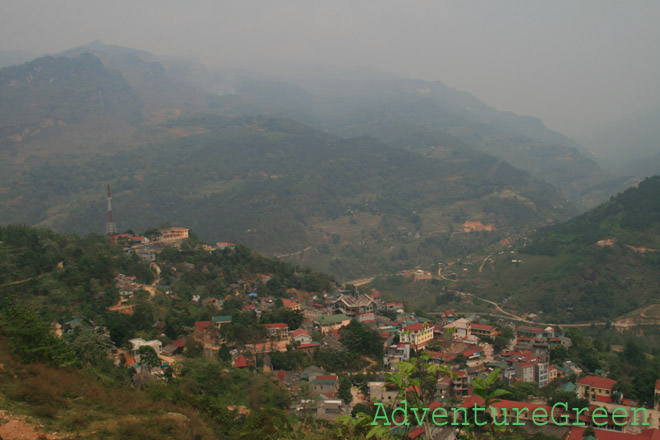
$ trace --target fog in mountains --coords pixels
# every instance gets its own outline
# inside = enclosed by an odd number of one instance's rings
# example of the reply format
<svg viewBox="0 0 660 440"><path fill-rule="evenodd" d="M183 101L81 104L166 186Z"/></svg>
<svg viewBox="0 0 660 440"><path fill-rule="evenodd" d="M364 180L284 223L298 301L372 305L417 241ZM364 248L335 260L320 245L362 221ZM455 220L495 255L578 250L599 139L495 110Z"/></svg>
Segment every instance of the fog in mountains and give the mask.
<svg viewBox="0 0 660 440"><path fill-rule="evenodd" d="M514 235L560 222L596 206L648 176L660 173L659 115L660 63L655 56L660 33L655 26L660 10L656 3L481 2L400 2L387 0L379 3L249 2L178 4L70 2L65 6L33 2L4 2L0 20L0 88L0 223L25 223L71 232L102 231L103 189L108 182L117 194L115 205L131 228L145 228L161 224L187 224L207 240L234 240L271 254L294 256L304 263L345 276L363 275L352 270L365 260L374 263L363 272L389 271L469 253Z"/></svg>
<svg viewBox="0 0 660 440"><path fill-rule="evenodd" d="M215 67L239 66L254 70L300 75L311 66L331 66L336 69L364 67L407 77L442 81L455 89L466 90L498 109L539 117L550 127L584 143L595 152L605 141L596 135L650 109L660 96L659 18L660 4L652 0L631 2L510 1L486 2L406 1L352 2L341 0L329 2L291 1L201 1L191 5L173 1L137 3L126 1L109 2L75 0L64 3L39 1L4 1L0 9L0 51L27 51L34 54L55 53L99 39L106 43L144 49L156 54L193 58ZM15 53L14 61L24 60Z"/></svg>

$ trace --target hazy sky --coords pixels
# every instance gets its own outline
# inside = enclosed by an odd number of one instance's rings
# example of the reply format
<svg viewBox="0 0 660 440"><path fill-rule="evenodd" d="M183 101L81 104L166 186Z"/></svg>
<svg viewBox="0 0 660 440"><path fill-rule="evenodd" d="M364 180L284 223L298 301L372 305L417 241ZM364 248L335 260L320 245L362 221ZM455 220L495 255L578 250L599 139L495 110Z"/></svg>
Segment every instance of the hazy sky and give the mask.
<svg viewBox="0 0 660 440"><path fill-rule="evenodd" d="M143 49L157 54L194 55L207 64L222 66L271 67L285 63L371 67L405 76L442 81L455 88L465 90L497 108L541 117L547 125L577 138L612 122L660 103L660 1L492 0L482 1L460 0L277 0L205 1L75 0L63 1L0 0L0 50L24 50L36 53L53 53L96 40Z"/></svg>

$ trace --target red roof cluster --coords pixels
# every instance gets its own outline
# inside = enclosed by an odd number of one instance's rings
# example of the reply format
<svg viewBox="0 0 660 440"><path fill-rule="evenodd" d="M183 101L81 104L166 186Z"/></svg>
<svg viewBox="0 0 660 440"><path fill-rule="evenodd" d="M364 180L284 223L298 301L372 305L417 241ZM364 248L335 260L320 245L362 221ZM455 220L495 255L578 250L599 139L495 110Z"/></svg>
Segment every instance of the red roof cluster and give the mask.
<svg viewBox="0 0 660 440"><path fill-rule="evenodd" d="M338 380L338 376L334 375L327 375L325 376L316 376L315 379L318 380L331 380L335 381Z"/></svg>
<svg viewBox="0 0 660 440"><path fill-rule="evenodd" d="M607 389L611 390L616 383L616 381L608 378L599 377L595 376L585 376L577 381L577 384L591 387Z"/></svg>
<svg viewBox="0 0 660 440"><path fill-rule="evenodd" d="M647 429L638 434L630 434L607 430L595 429L596 436L598 440L660 440L660 430L656 429ZM579 427L573 427L571 430L567 440L581 440L583 437L585 428Z"/></svg>
<svg viewBox="0 0 660 440"><path fill-rule="evenodd" d="M471 326L471 329L474 330L479 330L490 331L495 329L495 327L490 325L475 323L474 322Z"/></svg>
<svg viewBox="0 0 660 440"><path fill-rule="evenodd" d="M282 298L282 302L284 307L299 307L300 305L298 302L289 300L290 299Z"/></svg>
<svg viewBox="0 0 660 440"><path fill-rule="evenodd" d="M299 328L290 333L291 337L295 338L295 337L303 335L306 336L311 337L310 333L303 329L301 329Z"/></svg>
<svg viewBox="0 0 660 440"><path fill-rule="evenodd" d="M269 329L274 328L288 328L288 325L285 323L272 323L268 324L265 324L264 326Z"/></svg>
<svg viewBox="0 0 660 440"><path fill-rule="evenodd" d="M431 324L427 323L415 323L407 326L402 329L406 331L418 332L424 329L429 327L433 327Z"/></svg>
<svg viewBox="0 0 660 440"><path fill-rule="evenodd" d="M195 329L195 330L199 332L202 332L206 329L211 325L211 321L198 321L194 323Z"/></svg>

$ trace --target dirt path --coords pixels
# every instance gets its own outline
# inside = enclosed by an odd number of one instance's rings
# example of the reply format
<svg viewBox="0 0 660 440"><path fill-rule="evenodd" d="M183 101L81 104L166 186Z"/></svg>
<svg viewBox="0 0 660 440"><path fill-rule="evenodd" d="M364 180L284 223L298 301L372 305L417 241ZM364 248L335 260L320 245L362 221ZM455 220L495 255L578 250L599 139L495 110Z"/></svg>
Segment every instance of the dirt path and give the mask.
<svg viewBox="0 0 660 440"><path fill-rule="evenodd" d="M299 255L304 252L309 250L312 249L312 246L308 246L308 247L296 252L285 254L275 254L274 256L278 258L282 258L287 257Z"/></svg>
<svg viewBox="0 0 660 440"><path fill-rule="evenodd" d="M15 285L21 284L29 281L38 279L48 274L49 273L45 273L34 277L3 284L0 284L0 288Z"/></svg>
<svg viewBox="0 0 660 440"><path fill-rule="evenodd" d="M481 273L486 263L492 256L493 255L487 255L489 256L485 257L479 268L479 272Z"/></svg>
<svg viewBox="0 0 660 440"><path fill-rule="evenodd" d="M349 281L345 284L350 284L356 286L367 284L374 280L377 277L373 276L375 277L371 277L353 280L351 281Z"/></svg>

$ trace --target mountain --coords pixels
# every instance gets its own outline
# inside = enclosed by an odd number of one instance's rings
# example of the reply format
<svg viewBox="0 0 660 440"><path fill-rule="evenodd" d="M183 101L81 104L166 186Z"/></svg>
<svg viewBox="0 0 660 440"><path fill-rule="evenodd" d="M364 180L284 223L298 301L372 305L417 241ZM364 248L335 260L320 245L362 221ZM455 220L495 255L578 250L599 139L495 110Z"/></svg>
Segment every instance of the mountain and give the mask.
<svg viewBox="0 0 660 440"><path fill-rule="evenodd" d="M0 153L24 157L31 154L59 152L69 154L76 152L77 148L71 148L67 134L76 137L75 145L81 148L87 143L94 143L96 138L120 137L122 133L133 130L136 123L142 119L142 105L134 90L118 72L106 69L98 58L90 54L83 54L73 58L42 57L28 63L0 70Z"/></svg>
<svg viewBox="0 0 660 440"><path fill-rule="evenodd" d="M433 154L424 155L395 148L368 137L344 139L283 118L225 118L209 115L167 121L163 128L197 133L135 150L106 155L80 163L39 165L24 173L19 183L1 193L0 223L26 222L56 227L59 231L103 231L104 213L103 187L107 181L112 185L117 223L141 228L154 224L174 223L190 225L205 240L239 241L263 252L278 254L347 277L356 276L406 267L445 256L474 250L516 232L566 218L574 211L555 188L494 157L457 143L439 146Z"/></svg>
<svg viewBox="0 0 660 440"><path fill-rule="evenodd" d="M178 77L182 75L180 64L170 69L164 65L164 61L145 51L119 46L102 44L99 40L91 43L62 52L57 57L74 58L83 54L88 53L100 59L106 69L119 71L126 81L134 89L144 106L143 113L146 122L160 122L168 118L190 112L208 110L209 99L206 94L188 82Z"/></svg>
<svg viewBox="0 0 660 440"><path fill-rule="evenodd" d="M160 123L172 118L199 112L221 114L229 117L263 115L293 119L342 137L370 136L390 145L426 154L451 137L469 146L498 157L560 188L566 197L582 208L592 206L608 195L591 189L599 185L601 189L615 178L604 171L572 140L544 126L540 120L494 109L468 93L455 90L440 82L404 79L372 72L332 77L278 77L232 69L213 71L197 63L179 59L162 59L140 50L95 42L57 54L57 63L74 65L78 59L101 60L102 68L96 75L115 77L116 83L102 95L118 98L119 88L132 95L132 108L125 107L115 114L109 108L96 123L90 123L96 113L80 105L71 109L69 118L79 122L57 132L57 137L47 148L35 137L37 133L47 134L52 138L56 130L46 130L50 124L60 127L68 123L66 118L54 119L45 114L33 119L25 112L18 112L6 129L5 138L19 139L22 144L11 141L4 148L17 156L16 162L24 163L26 151L33 152L36 162L51 152L82 154L130 149L157 140L181 137L181 132L164 130ZM31 89L32 95L10 89L0 92L25 108L47 100L56 103L71 100L71 96L63 97L57 84L43 83L41 87ZM82 83L71 88L68 94L85 94L87 86ZM29 64L12 68L24 76L30 68ZM115 122L120 112L124 118L119 125ZM86 121L80 120L80 114L89 115ZM61 116L66 109L61 109L56 114Z"/></svg>
<svg viewBox="0 0 660 440"><path fill-rule="evenodd" d="M594 209L563 223L540 229L532 238L532 243L519 247L518 255L497 254L484 271L465 276L463 288L483 292L489 298L506 304L508 308L523 311L539 311L541 322L607 321L626 316L639 319L647 306L660 302L660 293L657 288L660 278L660 176L654 176L627 190Z"/></svg>
<svg viewBox="0 0 660 440"><path fill-rule="evenodd" d="M296 119L332 133L349 137L369 135L389 144L388 127L402 127L407 131L414 129L438 132L458 138L463 142L492 155L497 156L518 167L561 188L570 199L585 206L591 206L603 200L599 194L590 194L590 188L611 181L615 177L599 167L589 152L565 136L544 126L540 120L494 109L466 92L457 91L441 83L382 76L365 79L292 80L268 78L262 76L229 72L216 78L218 89L232 90L232 95L225 97L227 103L224 109L220 98L220 112L227 115L245 115L246 109L253 112L255 103L262 104L261 112ZM435 141L432 137L425 143L414 142L409 145L402 138L396 141L397 145L408 148L433 147ZM236 105L237 97L244 98L241 105Z"/></svg>

